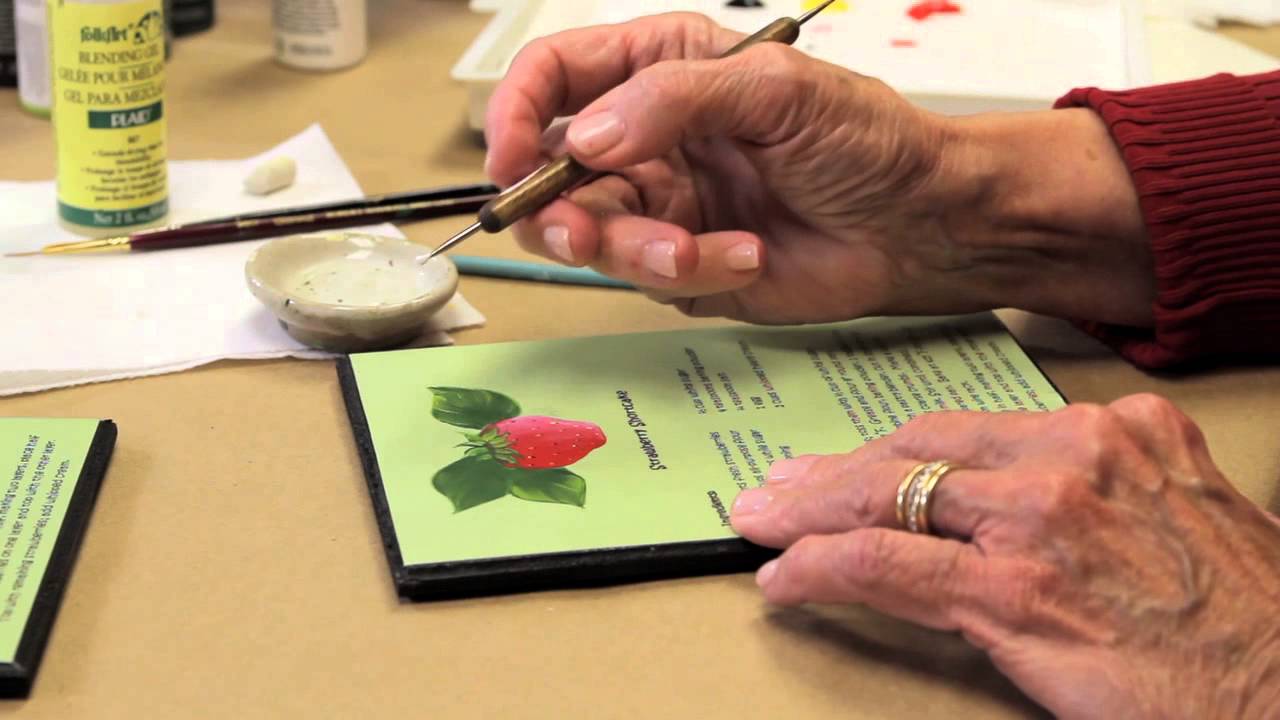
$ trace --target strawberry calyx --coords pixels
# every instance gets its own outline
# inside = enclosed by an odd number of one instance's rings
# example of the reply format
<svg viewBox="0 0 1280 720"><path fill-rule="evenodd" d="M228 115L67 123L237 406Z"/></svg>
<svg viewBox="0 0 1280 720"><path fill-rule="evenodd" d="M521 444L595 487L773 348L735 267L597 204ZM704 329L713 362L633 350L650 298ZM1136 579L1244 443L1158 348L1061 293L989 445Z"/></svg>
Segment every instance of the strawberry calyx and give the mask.
<svg viewBox="0 0 1280 720"><path fill-rule="evenodd" d="M470 457L490 457L501 464L509 467L516 465L522 456L511 445L509 437L491 424L477 433L463 433L467 441L457 446L467 448L463 455Z"/></svg>

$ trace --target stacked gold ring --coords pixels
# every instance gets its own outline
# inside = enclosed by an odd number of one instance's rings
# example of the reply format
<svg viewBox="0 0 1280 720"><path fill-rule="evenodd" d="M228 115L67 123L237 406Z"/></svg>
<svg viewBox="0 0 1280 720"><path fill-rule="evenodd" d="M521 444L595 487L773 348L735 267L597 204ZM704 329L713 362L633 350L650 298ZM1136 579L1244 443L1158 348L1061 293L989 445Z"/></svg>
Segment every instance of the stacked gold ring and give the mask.
<svg viewBox="0 0 1280 720"><path fill-rule="evenodd" d="M899 524L910 532L917 533L930 533L928 511L932 494L943 476L953 468L948 462L942 461L917 464L907 474L899 485L896 498L896 513Z"/></svg>

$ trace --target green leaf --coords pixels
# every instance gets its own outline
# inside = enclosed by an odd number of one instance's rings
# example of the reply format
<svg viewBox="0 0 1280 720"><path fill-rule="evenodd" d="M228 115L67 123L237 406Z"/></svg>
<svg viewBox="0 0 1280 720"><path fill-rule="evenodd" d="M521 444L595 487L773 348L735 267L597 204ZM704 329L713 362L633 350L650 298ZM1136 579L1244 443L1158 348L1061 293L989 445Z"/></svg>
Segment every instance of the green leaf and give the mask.
<svg viewBox="0 0 1280 720"><path fill-rule="evenodd" d="M557 503L584 507L586 498L586 480L570 471L560 468L536 470L513 468L506 471L513 476L510 492L513 496L530 501Z"/></svg>
<svg viewBox="0 0 1280 720"><path fill-rule="evenodd" d="M520 415L520 406L508 396L488 390L451 387L430 387L434 395L432 410L433 416L442 422L464 428L479 429L498 421Z"/></svg>
<svg viewBox="0 0 1280 720"><path fill-rule="evenodd" d="M437 472L432 481L434 487L452 502L456 513L505 496L510 489L510 480L507 476L509 470L488 457L464 457Z"/></svg>

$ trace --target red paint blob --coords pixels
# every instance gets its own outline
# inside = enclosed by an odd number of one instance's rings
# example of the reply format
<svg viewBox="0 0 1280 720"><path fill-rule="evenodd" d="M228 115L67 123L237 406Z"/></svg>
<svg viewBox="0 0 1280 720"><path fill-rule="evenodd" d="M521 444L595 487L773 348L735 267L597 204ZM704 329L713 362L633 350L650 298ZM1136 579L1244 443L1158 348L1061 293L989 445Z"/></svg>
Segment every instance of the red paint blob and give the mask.
<svg viewBox="0 0 1280 720"><path fill-rule="evenodd" d="M907 12L909 16L918 21L922 21L936 13L958 13L962 11L960 6L956 5L948 0L925 0L911 6Z"/></svg>
<svg viewBox="0 0 1280 720"><path fill-rule="evenodd" d="M891 39L891 46L895 48L912 48L918 46L914 40L906 39Z"/></svg>

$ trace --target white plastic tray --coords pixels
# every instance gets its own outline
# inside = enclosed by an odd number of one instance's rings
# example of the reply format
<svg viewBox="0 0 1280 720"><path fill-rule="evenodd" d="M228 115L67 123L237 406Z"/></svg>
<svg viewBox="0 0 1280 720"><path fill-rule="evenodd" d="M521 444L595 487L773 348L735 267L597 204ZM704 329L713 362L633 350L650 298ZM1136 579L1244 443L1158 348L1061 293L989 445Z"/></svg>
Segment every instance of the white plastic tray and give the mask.
<svg viewBox="0 0 1280 720"><path fill-rule="evenodd" d="M1151 81L1140 0L956 0L964 12L915 21L905 14L913 0L848 0L846 11L823 13L806 26L795 46L814 56L881 79L919 105L946 114L1047 108L1053 100L1072 87L1096 86L1114 89L1141 86ZM643 3L594 0L472 0L497 12L453 69L452 76L469 87L469 124L482 130L489 95L519 49L533 39L565 29L678 9L702 12L733 29L751 33L782 14L799 15L806 3L773 1L760 9L727 8L720 0L652 0ZM914 47L894 47L893 40L910 40Z"/></svg>

